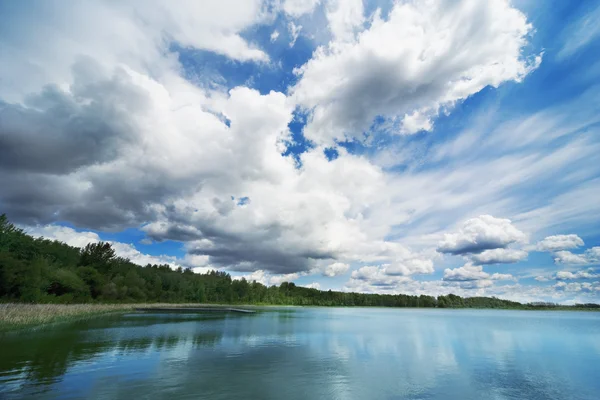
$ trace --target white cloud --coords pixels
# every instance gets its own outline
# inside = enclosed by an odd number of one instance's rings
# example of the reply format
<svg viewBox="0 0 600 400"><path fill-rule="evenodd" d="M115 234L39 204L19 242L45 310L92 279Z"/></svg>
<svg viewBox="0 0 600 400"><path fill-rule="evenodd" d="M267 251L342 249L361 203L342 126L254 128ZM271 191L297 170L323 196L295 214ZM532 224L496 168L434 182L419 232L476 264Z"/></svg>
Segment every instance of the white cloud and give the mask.
<svg viewBox="0 0 600 400"><path fill-rule="evenodd" d="M4 77L0 84L0 91L4 100L16 101L50 83L69 84L71 67L80 56L88 56L100 61L105 66L127 65L133 69L159 77L175 66L173 55L169 53L169 46L175 43L181 46L216 52L236 60L265 62L269 59L266 53L244 39L240 34L253 25L267 21L273 17L263 9L263 0L238 1L234 0L208 0L200 2L182 2L175 4L165 0L114 2L94 0L68 5L68 12L58 11L59 5L52 3L42 4L38 7L15 7L0 19L0 24L6 27L0 45L5 56L11 58L11 62L0 64L0 75Z"/></svg>
<svg viewBox="0 0 600 400"><path fill-rule="evenodd" d="M328 0L326 7L326 15L328 22L330 31L333 37L333 43L345 42L354 40L357 29L364 23L363 8L363 4L362 0Z"/></svg>
<svg viewBox="0 0 600 400"><path fill-rule="evenodd" d="M439 244L438 251L455 255L460 254L479 253L486 250L499 249L503 249L513 243L524 243L527 239L526 235L514 226L509 219L496 218L489 215L482 215L465 221L462 227L455 233L445 234L443 239ZM497 253L493 252L481 257L483 261L487 260L494 261L494 258L522 256L522 253L515 252Z"/></svg>
<svg viewBox="0 0 600 400"><path fill-rule="evenodd" d="M509 274L493 273L490 277L491 280L498 280L502 281L511 280L515 281L517 280L513 275Z"/></svg>
<svg viewBox="0 0 600 400"><path fill-rule="evenodd" d="M322 0L285 0L283 3L283 9L285 13L291 16L296 18L306 14L312 13L315 8L320 2Z"/></svg>
<svg viewBox="0 0 600 400"><path fill-rule="evenodd" d="M349 264L338 262L330 264L324 269L323 274L325 276L332 277L345 274L349 269Z"/></svg>
<svg viewBox="0 0 600 400"><path fill-rule="evenodd" d="M476 266L468 264L461 267L453 269L445 269L443 279L446 281L468 281L488 279L490 276L488 273L484 272L482 266Z"/></svg>
<svg viewBox="0 0 600 400"><path fill-rule="evenodd" d="M284 282L291 282L300 277L300 274L296 273L289 273L291 274L273 275L269 280L269 284L272 285L279 285Z"/></svg>
<svg viewBox="0 0 600 400"><path fill-rule="evenodd" d="M275 42L279 36L280 35L278 31L276 30L274 30L270 36L270 40L271 42Z"/></svg>
<svg viewBox="0 0 600 400"><path fill-rule="evenodd" d="M360 138L376 116L386 117L393 123L402 122L402 131L408 133L432 127L432 120L440 110L449 110L458 102L488 86L496 87L507 81L520 81L540 63L539 57L530 60L522 54L532 27L523 14L504 0L481 1L396 2L385 20L377 13L372 17L370 27L355 35L354 30L362 25L362 6L350 7L354 2L339 1L333 4L343 5L343 12L330 6L329 25L335 39L329 45L318 48L310 61L296 71L302 77L292 91L294 97L301 106L312 110L311 120L304 130L305 136L318 143L328 143L346 136Z"/></svg>
<svg viewBox="0 0 600 400"><path fill-rule="evenodd" d="M82 248L91 243L97 243L101 241L99 235L93 232L78 232L72 228L64 226L54 225L47 225L45 226L41 226L26 228L26 232L34 237L43 237L50 240L57 240L65 243L71 246Z"/></svg>
<svg viewBox="0 0 600 400"><path fill-rule="evenodd" d="M557 235L549 236L537 243L536 249L539 251L543 251L552 252L576 248L584 245L583 241L578 235L574 234L569 234L567 235Z"/></svg>
<svg viewBox="0 0 600 400"><path fill-rule="evenodd" d="M241 275L233 275L231 279L235 279L239 280L243 278L250 282L255 281L262 284L266 286L278 286L284 282L292 282L297 279L304 274L297 273L283 274L271 274L264 270L256 270L249 274Z"/></svg>
<svg viewBox="0 0 600 400"><path fill-rule="evenodd" d="M395 261L390 264L385 264L385 270L386 274L391 275L395 275L406 276L416 274L430 274L434 272L434 265L432 260L427 258L422 258L416 257L403 260L399 260Z"/></svg>
<svg viewBox="0 0 600 400"><path fill-rule="evenodd" d="M568 251L559 251L554 254L554 260L556 264L586 264L589 262L584 255L575 254Z"/></svg>
<svg viewBox="0 0 600 400"><path fill-rule="evenodd" d="M557 283L553 286L555 289L567 292L600 292L600 282L577 282L567 283L562 281Z"/></svg>
<svg viewBox="0 0 600 400"><path fill-rule="evenodd" d="M297 39L301 30L302 30L302 25L296 25L293 21L289 21L288 26L289 34L291 39L290 40L289 47L293 47L294 46Z"/></svg>
<svg viewBox="0 0 600 400"><path fill-rule="evenodd" d="M374 266L364 266L352 272L350 281L346 286L350 288L361 288L362 285L378 287L382 289L389 288L393 288L401 282L405 282L411 280L410 278L401 276L385 274L385 268Z"/></svg>
<svg viewBox="0 0 600 400"><path fill-rule="evenodd" d="M402 120L400 132L404 134L412 134L416 133L420 131L431 131L433 128L433 124L430 118L426 113L422 113L418 111L416 111L409 115L405 115Z"/></svg>
<svg viewBox="0 0 600 400"><path fill-rule="evenodd" d="M589 279L600 278L600 273L596 273L592 268L587 270L580 270L575 272L567 271L560 271L556 272L555 277L558 280L562 280L585 279Z"/></svg>
<svg viewBox="0 0 600 400"><path fill-rule="evenodd" d="M497 248L499 249L494 249L486 250L482 252L477 254L472 254L468 257L476 264L481 264L516 263L522 261L526 259L528 254L526 251L513 249Z"/></svg>
<svg viewBox="0 0 600 400"><path fill-rule="evenodd" d="M556 264L600 264L600 246L596 246L588 249L582 254L575 254L569 251L559 251L554 254L554 260Z"/></svg>
<svg viewBox="0 0 600 400"><path fill-rule="evenodd" d="M478 126L466 121L465 132L437 136L434 142L400 136L389 146L361 156L340 149L338 159L329 162L318 143L356 134L377 115L387 116L386 128L405 133L432 129L435 115L451 111L452 105L485 87L523 78L534 65L522 54L530 28L522 14L502 1L466 2L395 3L388 17L365 17L359 3L331 2L323 6L334 42L321 48L304 67L293 99L279 92L262 93L243 86L227 90L221 81L185 68L170 47L177 42L181 55L199 48L242 61L267 61L268 56L244 34L257 25L275 21L259 2L215 4L199 17L197 7L165 4L146 10L145 2L119 4L94 2L73 5L64 20L43 12L23 23L2 24L14 30L0 38L0 53L8 55L0 65L0 90L3 134L0 149L0 202L16 220L31 225L65 221L94 230L142 227L152 241L179 240L189 253L177 261L198 271L223 268L269 284L325 271L332 263L373 265L350 277L348 287L368 291L474 295L507 293L524 298L550 295L521 287L497 284L509 274L493 274L475 281L415 281L407 276L434 273L435 245L441 240L447 250L478 262L513 262L527 254L511 247L526 240L521 230L545 235L563 228L593 237L600 185L595 158L600 150L597 142L597 90L574 101L506 121L485 118ZM298 101L315 112L305 133L318 144L300 155L301 169L292 158L281 156L291 135L287 128ZM308 15L318 2L283 2L289 16L302 16L303 34L312 29ZM509 216L520 229L488 216L445 238L457 221L484 214ZM147 259L125 243L119 250L143 263ZM91 231L88 236L62 236L76 244L97 239ZM531 187L552 188L539 200ZM401 32L416 40L396 40ZM584 262L599 258L590 250ZM562 146L547 145L560 137ZM246 196L249 200L243 207L238 202ZM579 232L581 225L593 234ZM25 150L28 157L14 158ZM505 115L493 109L489 115Z"/></svg>
<svg viewBox="0 0 600 400"><path fill-rule="evenodd" d="M88 244L101 242L100 238L96 233L87 231L79 232L72 228L58 225L48 225L44 226L26 228L27 233L35 237L43 237L50 240L57 240L65 243L71 246L83 248ZM173 269L183 264L176 257L164 255L156 256L145 254L137 250L133 244L111 241L106 241L111 245L117 256L129 259L133 263L143 266L150 264L169 264Z"/></svg>
<svg viewBox="0 0 600 400"><path fill-rule="evenodd" d="M600 28L597 22L600 18L600 5L591 11L585 7L585 13L564 28L562 34L564 41L563 46L557 54L558 59L563 60L574 55L586 46L591 43L599 37L600 37Z"/></svg>
<svg viewBox="0 0 600 400"><path fill-rule="evenodd" d="M320 290L321 288L320 284L317 282L312 282L312 283L305 285L304 286L304 287L314 289Z"/></svg>
<svg viewBox="0 0 600 400"><path fill-rule="evenodd" d="M455 283L460 287L464 289L488 288L493 286L493 281L507 281L509 280L516 281L516 278L510 274L495 273L490 275L484 271L482 266L476 266L469 264L465 264L464 266L457 268L444 270L443 281L450 283Z"/></svg>
<svg viewBox="0 0 600 400"><path fill-rule="evenodd" d="M270 277L268 273L267 273L263 270L256 270L250 274L244 275L239 276L241 275L232 276L232 279L236 279L240 280L243 278L250 282L254 282L255 281L262 284L266 286L269 286L269 281Z"/></svg>

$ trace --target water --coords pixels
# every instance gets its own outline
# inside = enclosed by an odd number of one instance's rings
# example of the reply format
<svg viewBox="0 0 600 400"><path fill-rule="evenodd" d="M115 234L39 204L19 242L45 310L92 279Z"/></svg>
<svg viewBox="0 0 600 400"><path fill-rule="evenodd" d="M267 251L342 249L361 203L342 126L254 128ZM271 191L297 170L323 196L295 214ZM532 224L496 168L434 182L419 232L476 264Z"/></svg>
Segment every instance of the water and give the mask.
<svg viewBox="0 0 600 400"><path fill-rule="evenodd" d="M495 399L600 399L600 312L539 312L484 310L445 310L334 308L273 309L252 315L228 314L132 314L108 317L0 336L0 399L51 399L62 398L123 399Z"/></svg>

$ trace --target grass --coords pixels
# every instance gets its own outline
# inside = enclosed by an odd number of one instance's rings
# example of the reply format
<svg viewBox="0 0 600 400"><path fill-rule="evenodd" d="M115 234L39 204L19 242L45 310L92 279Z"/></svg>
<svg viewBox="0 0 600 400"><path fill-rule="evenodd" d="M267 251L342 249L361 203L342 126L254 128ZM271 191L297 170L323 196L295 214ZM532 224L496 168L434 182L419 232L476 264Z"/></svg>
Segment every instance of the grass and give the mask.
<svg viewBox="0 0 600 400"><path fill-rule="evenodd" d="M63 304L34 304L12 303L0 304L0 331L5 331L25 328L59 322L69 321L94 317L103 314L132 311L136 308L171 307L196 307L202 305L196 304Z"/></svg>

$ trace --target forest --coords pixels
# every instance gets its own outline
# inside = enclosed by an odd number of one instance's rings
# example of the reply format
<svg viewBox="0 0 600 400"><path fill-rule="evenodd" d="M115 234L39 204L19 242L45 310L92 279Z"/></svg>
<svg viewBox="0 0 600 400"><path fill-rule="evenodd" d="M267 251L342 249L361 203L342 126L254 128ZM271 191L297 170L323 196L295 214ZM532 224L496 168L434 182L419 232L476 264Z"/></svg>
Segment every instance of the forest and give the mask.
<svg viewBox="0 0 600 400"><path fill-rule="evenodd" d="M566 308L552 304L524 304L496 298L484 297L463 298L452 294L435 297L423 295L418 296L399 294L370 294L349 292L325 291L297 286L291 282L285 282L278 286L267 287L259 282L233 279L228 273L215 271L204 274L197 274L188 269L179 268L174 270L168 265L147 265L143 267L116 255L109 242L90 243L84 248L73 247L58 241L32 237L16 226L3 213L0 217L0 302L55 303L67 304L76 303L200 303L278 305L329 306L429 307L450 308ZM578 304L577 308L600 308L597 304Z"/></svg>

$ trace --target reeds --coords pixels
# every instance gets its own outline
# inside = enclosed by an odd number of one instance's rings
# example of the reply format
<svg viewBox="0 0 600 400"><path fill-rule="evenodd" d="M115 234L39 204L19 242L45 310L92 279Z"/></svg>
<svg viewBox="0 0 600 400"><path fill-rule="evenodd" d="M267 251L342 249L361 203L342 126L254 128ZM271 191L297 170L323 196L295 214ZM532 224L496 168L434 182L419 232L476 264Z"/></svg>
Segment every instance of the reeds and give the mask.
<svg viewBox="0 0 600 400"><path fill-rule="evenodd" d="M32 326L77 319L82 319L108 313L131 311L137 308L141 308L167 306L164 304L33 304L11 303L0 304L0 331L18 329ZM198 305L186 304L168 304L169 307L189 307Z"/></svg>

